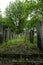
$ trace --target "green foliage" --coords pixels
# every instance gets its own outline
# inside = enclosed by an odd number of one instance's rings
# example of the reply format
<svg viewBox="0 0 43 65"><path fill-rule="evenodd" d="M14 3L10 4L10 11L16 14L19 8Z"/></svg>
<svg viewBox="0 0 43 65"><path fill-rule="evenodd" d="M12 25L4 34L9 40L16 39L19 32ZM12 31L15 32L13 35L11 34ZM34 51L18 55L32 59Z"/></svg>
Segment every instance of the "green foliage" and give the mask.
<svg viewBox="0 0 43 65"><path fill-rule="evenodd" d="M12 33L16 28L13 22L8 18L3 17L5 18L2 19L3 27L4 29L9 27L11 29Z"/></svg>
<svg viewBox="0 0 43 65"><path fill-rule="evenodd" d="M16 30L20 28L22 28L21 25L23 23L22 15L23 15L23 3L21 2L20 1L17 3L16 2L13 2L9 4L9 7L6 8L6 16L9 17L9 19L11 19L13 23L14 22L14 24L16 26L17 29ZM17 28L17 25L19 28ZM17 21L18 21L18 22ZM20 27L19 26L20 26Z"/></svg>
<svg viewBox="0 0 43 65"><path fill-rule="evenodd" d="M26 23L27 25L26 20L28 16L33 10L34 9L35 9L36 4L35 3L30 1L28 2L23 2L20 1L16 2L10 2L8 7L7 7L5 11L6 17L7 17L12 20L12 23L13 21L15 25L17 29L16 29L18 33L19 31L22 32L23 30L26 26L25 27ZM31 26L31 25L30 24L30 26Z"/></svg>
<svg viewBox="0 0 43 65"><path fill-rule="evenodd" d="M38 0L36 4L33 0L28 1L28 0L24 2L22 2L19 0L20 1L10 2L8 7L6 7L5 12L5 17L3 18L0 10L0 23L2 23L4 28L8 27L12 30L10 31L14 31L14 29L16 33L19 33L20 30L20 33L23 32L24 28L29 28L29 29L33 27L35 27L37 20L39 20L43 22L43 0ZM27 18L29 14L32 18L31 19L27 21ZM34 15L31 15L31 12L35 11L33 12L35 12Z"/></svg>
<svg viewBox="0 0 43 65"><path fill-rule="evenodd" d="M3 43L0 47L0 54L1 52L4 53L31 53L38 52L33 50L35 49L32 49L37 47L37 44L35 42L34 44L30 43L29 39L24 37L25 36L21 36L19 39L18 37L12 40L8 40L8 41Z"/></svg>
<svg viewBox="0 0 43 65"><path fill-rule="evenodd" d="M0 24L2 24L2 14L0 9Z"/></svg>

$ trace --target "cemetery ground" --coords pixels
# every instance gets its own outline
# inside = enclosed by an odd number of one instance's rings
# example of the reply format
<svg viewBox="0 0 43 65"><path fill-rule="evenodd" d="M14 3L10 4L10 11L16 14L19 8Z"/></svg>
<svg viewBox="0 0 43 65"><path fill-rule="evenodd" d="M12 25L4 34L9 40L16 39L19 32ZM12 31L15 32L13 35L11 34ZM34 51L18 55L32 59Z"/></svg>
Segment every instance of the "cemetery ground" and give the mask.
<svg viewBox="0 0 43 65"><path fill-rule="evenodd" d="M17 37L11 40L6 40L4 43L4 40L2 45L0 45L0 65L30 65L28 64L32 65L36 65L34 64L39 65L43 65L43 51L39 50L37 46L37 38L35 36L34 41L34 43L30 43L29 39L23 36L19 37L20 38Z"/></svg>
<svg viewBox="0 0 43 65"><path fill-rule="evenodd" d="M9 2L9 5L5 8L4 17L2 12L0 9L0 65L43 65L43 0L23 0L21 3L21 0L15 0L15 2Z"/></svg>

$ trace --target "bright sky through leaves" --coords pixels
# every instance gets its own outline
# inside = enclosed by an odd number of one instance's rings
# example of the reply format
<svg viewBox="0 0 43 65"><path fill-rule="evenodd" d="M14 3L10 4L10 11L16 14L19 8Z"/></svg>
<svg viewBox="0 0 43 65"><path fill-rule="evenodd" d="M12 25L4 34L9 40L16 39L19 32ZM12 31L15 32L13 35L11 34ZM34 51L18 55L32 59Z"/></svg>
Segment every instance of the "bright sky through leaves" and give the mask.
<svg viewBox="0 0 43 65"><path fill-rule="evenodd" d="M3 13L6 7L9 3L11 1L15 1L13 0L0 0L0 6L2 13Z"/></svg>
<svg viewBox="0 0 43 65"><path fill-rule="evenodd" d="M16 1L14 0L0 0L0 6L2 13L3 13L5 9L8 5L10 1Z"/></svg>

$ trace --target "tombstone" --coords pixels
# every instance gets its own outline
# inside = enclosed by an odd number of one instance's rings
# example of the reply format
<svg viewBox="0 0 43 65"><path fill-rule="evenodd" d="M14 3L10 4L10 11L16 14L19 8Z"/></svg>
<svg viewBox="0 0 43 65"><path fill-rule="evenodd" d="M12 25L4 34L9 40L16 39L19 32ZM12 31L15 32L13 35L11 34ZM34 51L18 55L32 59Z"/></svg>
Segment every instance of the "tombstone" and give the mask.
<svg viewBox="0 0 43 65"><path fill-rule="evenodd" d="M4 42L3 41L3 27L4 26L0 25L0 43Z"/></svg>
<svg viewBox="0 0 43 65"><path fill-rule="evenodd" d="M43 32L42 34L43 30L43 26L41 22L42 21L37 21L36 25L37 33L37 44L39 49L42 50L43 46L42 47L43 41L42 43L43 37Z"/></svg>
<svg viewBox="0 0 43 65"><path fill-rule="evenodd" d="M43 49L43 25L42 23L41 30L41 35L42 47Z"/></svg>
<svg viewBox="0 0 43 65"><path fill-rule="evenodd" d="M5 40L8 40L10 37L10 31L9 27L5 29Z"/></svg>
<svg viewBox="0 0 43 65"><path fill-rule="evenodd" d="M12 38L12 33L10 29L9 34L10 32L9 37L11 40Z"/></svg>
<svg viewBox="0 0 43 65"><path fill-rule="evenodd" d="M15 33L13 31L12 33L10 29L10 39L16 38L15 37Z"/></svg>
<svg viewBox="0 0 43 65"><path fill-rule="evenodd" d="M16 36L15 31L13 34L13 38L17 37Z"/></svg>
<svg viewBox="0 0 43 65"><path fill-rule="evenodd" d="M13 38L13 34L9 28L7 28L3 31L4 39L5 40L12 39Z"/></svg>
<svg viewBox="0 0 43 65"><path fill-rule="evenodd" d="M24 35L25 37L29 38L29 30L26 30L24 33Z"/></svg>
<svg viewBox="0 0 43 65"><path fill-rule="evenodd" d="M5 42L5 30L3 30L3 36Z"/></svg>

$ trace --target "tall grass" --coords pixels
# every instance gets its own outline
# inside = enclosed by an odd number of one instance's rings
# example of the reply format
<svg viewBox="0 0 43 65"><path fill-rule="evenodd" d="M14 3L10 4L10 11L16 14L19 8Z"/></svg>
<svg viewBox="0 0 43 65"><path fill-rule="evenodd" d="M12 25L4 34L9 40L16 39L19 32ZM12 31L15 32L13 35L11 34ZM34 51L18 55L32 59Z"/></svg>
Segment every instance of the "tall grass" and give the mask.
<svg viewBox="0 0 43 65"><path fill-rule="evenodd" d="M23 36L19 37L20 38L17 37L11 40L9 40L3 43L0 47L0 52L4 53L2 52L7 53L27 53L32 52L33 48L35 48L37 46L36 41L36 36L34 39L34 43L33 44L31 43L30 42L28 38Z"/></svg>

